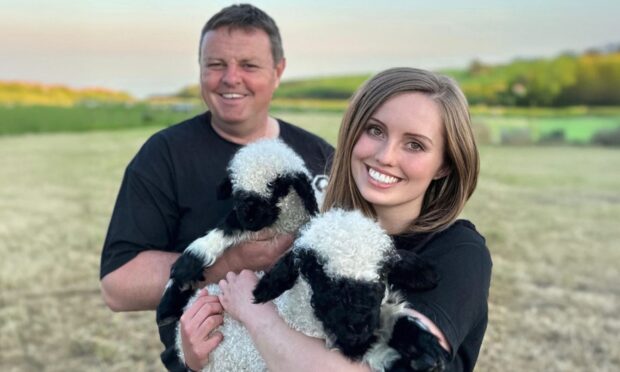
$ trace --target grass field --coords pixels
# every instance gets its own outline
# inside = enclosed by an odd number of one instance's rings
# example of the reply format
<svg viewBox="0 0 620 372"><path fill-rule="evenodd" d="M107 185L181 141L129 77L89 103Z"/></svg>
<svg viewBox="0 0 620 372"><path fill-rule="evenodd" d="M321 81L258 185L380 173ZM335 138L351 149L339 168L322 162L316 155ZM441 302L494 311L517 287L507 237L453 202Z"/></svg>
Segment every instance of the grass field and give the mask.
<svg viewBox="0 0 620 372"><path fill-rule="evenodd" d="M482 115L473 117L474 122L483 124L491 130L492 136L490 140L493 143L502 143L502 134L509 133L516 130L523 130L527 132L529 141L533 143L557 133L562 133L562 137L567 143L576 144L588 144L593 136L599 131L620 128L620 117L611 117L586 115L577 117L535 117L491 116Z"/></svg>
<svg viewBox="0 0 620 372"><path fill-rule="evenodd" d="M204 109L201 103L168 102L168 104L102 105L91 107L81 105L70 107L36 106L0 106L0 135L11 135L28 133L77 132L145 127L162 127L199 113ZM481 142L494 144L532 144L541 142L559 144L589 144L592 138L601 130L620 130L620 107L596 108L576 107L561 109L533 109L472 107L472 121L483 135L478 137ZM277 115L290 121L313 126L324 132L328 138L335 138L337 129L347 104L346 100L293 100L279 99L274 101L273 108Z"/></svg>
<svg viewBox="0 0 620 372"><path fill-rule="evenodd" d="M478 365L478 371L620 371L620 350L617 346L620 308L620 231L617 227L620 205L620 150L578 147L487 147L481 147L482 171L479 187L465 213L487 237L494 263L490 303L490 322ZM135 128L126 130L79 133L31 134L0 137L0 336L0 371L161 371L158 356L160 349L153 312L113 314L104 306L98 291L98 268L101 245L125 164L155 128ZM281 116L318 132L333 142L339 120L334 116L313 116L300 113Z"/></svg>
<svg viewBox="0 0 620 372"><path fill-rule="evenodd" d="M192 110L176 111L164 106L141 104L134 105L101 105L92 107L86 106L71 106L67 107L57 106L0 106L0 135L32 133L67 132L80 132L98 130L123 129L148 126L163 126L183 120L191 115L204 111L198 106Z"/></svg>

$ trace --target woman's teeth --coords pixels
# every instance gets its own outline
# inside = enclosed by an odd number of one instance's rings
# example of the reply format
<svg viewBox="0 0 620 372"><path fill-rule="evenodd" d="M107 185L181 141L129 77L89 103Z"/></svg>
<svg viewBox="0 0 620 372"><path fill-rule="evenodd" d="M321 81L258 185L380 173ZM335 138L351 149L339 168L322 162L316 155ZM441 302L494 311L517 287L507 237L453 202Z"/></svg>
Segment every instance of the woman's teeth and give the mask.
<svg viewBox="0 0 620 372"><path fill-rule="evenodd" d="M370 167L368 172L371 178L376 181L387 184L392 184L397 182L398 180L397 178L386 175L375 170L371 168Z"/></svg>

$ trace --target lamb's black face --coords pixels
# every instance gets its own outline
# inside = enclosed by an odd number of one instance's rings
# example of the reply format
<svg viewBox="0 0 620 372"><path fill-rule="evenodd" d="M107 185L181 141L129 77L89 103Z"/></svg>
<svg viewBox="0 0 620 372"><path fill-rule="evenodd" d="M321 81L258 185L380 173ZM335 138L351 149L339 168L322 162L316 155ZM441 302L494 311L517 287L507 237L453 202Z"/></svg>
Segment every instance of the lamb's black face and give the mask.
<svg viewBox="0 0 620 372"><path fill-rule="evenodd" d="M279 213L279 208L268 199L264 198L257 194L245 191L234 192L234 208L239 222L244 230L257 231L272 225L277 220Z"/></svg>
<svg viewBox="0 0 620 372"><path fill-rule="evenodd" d="M320 301L323 314L317 317L322 320L323 325L328 334L332 335L336 346L348 357L357 358L362 356L376 339L374 333L380 324L380 307L385 287L379 283L372 283L356 282L345 279L332 282L330 288L331 295L327 297L323 296L312 296L316 306ZM315 311L319 310L315 306Z"/></svg>

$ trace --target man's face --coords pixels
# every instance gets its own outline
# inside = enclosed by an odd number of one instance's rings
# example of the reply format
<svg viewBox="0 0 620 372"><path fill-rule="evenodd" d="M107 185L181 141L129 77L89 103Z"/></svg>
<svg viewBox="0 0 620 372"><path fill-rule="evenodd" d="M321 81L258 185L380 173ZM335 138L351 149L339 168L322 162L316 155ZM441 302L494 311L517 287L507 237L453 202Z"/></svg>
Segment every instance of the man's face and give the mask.
<svg viewBox="0 0 620 372"><path fill-rule="evenodd" d="M268 117L268 110L273 93L278 86L285 63L283 58L278 64L274 64L268 35L261 29L231 29L227 27L222 27L206 33L202 43L200 63L201 85L201 93L204 100L211 112L213 125L226 131L227 126L241 125L247 128L265 123Z"/></svg>

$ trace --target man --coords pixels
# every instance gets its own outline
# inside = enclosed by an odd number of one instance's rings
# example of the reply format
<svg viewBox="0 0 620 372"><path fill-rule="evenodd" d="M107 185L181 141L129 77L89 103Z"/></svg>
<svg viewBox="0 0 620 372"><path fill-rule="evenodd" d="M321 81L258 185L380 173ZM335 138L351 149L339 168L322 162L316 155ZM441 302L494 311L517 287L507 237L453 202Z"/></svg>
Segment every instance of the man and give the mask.
<svg viewBox="0 0 620 372"><path fill-rule="evenodd" d="M201 94L210 111L156 133L143 146L127 167L111 220L102 255L100 276L103 299L113 311L151 310L156 308L168 279L171 265L185 248L195 239L214 227L230 208L229 202L216 200L216 187L225 176L227 162L241 146L261 138L279 137L301 155L316 180L323 178L333 148L316 136L270 116L268 110L273 93L279 84L285 65L280 36L275 22L265 13L249 4L226 7L211 18L202 30L199 53ZM200 298L181 318L181 333L187 367L198 370L207 361L209 352L221 341L222 335L212 331L221 323L221 307L216 297L203 293ZM263 233L258 240L231 248L211 267L205 270L206 283L215 283L229 271L239 271L244 268L258 270L267 268L291 245L292 236L275 237ZM171 327L161 326L160 335L166 348L161 359L169 370L187 370L177 359L173 349L175 330Z"/></svg>

